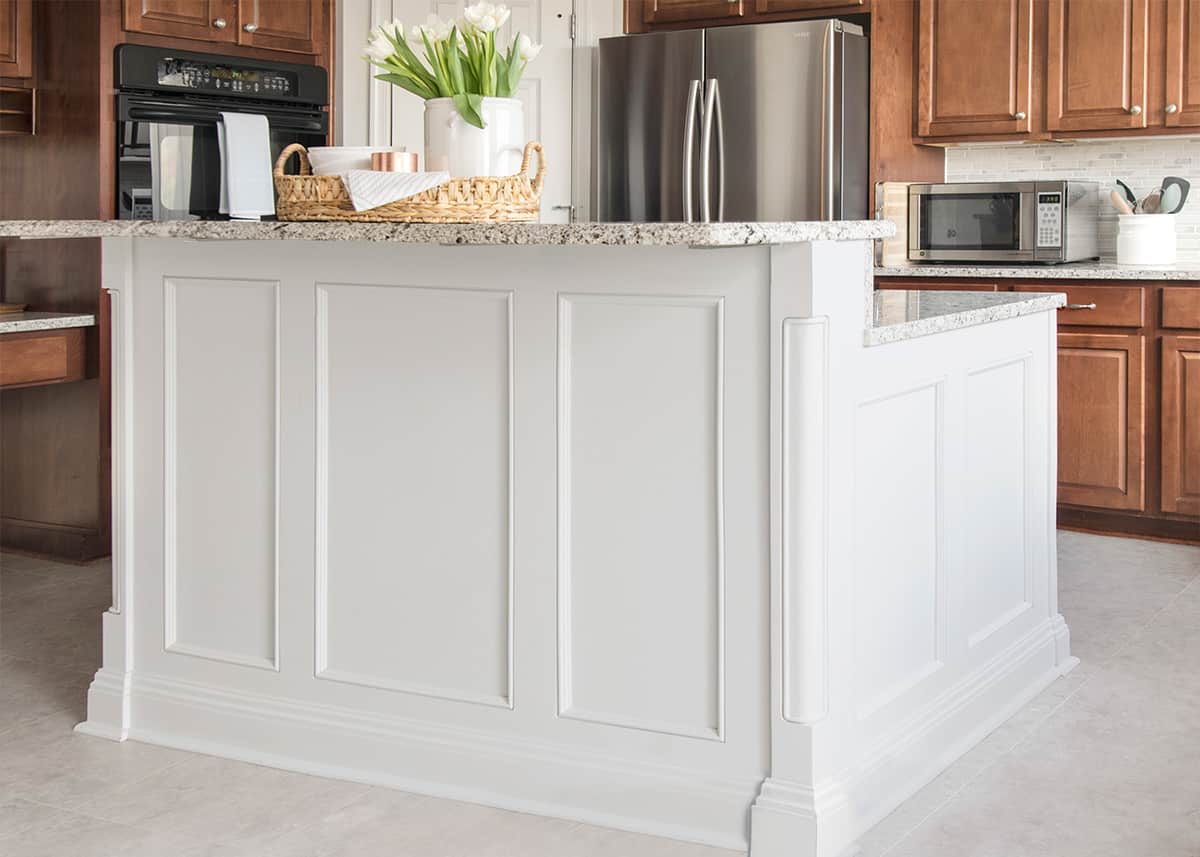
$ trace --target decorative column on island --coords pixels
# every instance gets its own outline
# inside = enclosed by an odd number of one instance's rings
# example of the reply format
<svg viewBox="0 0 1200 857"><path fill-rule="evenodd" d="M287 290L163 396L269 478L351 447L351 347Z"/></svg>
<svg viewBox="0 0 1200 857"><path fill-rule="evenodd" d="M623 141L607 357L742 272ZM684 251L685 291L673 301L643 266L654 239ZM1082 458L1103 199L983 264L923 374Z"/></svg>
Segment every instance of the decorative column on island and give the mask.
<svg viewBox="0 0 1200 857"><path fill-rule="evenodd" d="M84 733L170 745L254 762L741 849L757 857L833 857L1075 663L1056 598L1054 313L1062 295L872 292L871 240L892 230L888 223L428 226L310 224L0 223L0 236L104 236L105 286L113 293L115 536L114 607L104 615L104 664L91 687Z"/></svg>

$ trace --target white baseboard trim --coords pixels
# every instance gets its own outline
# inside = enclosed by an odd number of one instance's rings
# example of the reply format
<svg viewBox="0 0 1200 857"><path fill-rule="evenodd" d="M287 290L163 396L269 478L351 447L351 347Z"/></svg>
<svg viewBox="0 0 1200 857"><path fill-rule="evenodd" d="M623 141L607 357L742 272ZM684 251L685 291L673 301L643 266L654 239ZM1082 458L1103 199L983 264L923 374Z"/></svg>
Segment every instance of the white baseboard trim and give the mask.
<svg viewBox="0 0 1200 857"><path fill-rule="evenodd" d="M133 682L133 725L128 736L134 740L314 775L374 785L744 851L748 844L748 811L762 777L731 778L591 754L579 750L440 725L216 689L169 678L137 675Z"/></svg>
<svg viewBox="0 0 1200 857"><path fill-rule="evenodd" d="M74 728L79 733L120 742L128 738L130 675L100 668L89 686L87 697L87 719Z"/></svg>
<svg viewBox="0 0 1200 857"><path fill-rule="evenodd" d="M788 853L801 857L838 857L854 850L854 842L1022 708L1050 684L1078 664L1078 658L1062 658L1059 646L1061 618L1049 618L995 657L970 673L928 705L919 709L885 739L866 751L852 771L814 788L767 778L752 809L751 857L779 854L783 842L792 844Z"/></svg>

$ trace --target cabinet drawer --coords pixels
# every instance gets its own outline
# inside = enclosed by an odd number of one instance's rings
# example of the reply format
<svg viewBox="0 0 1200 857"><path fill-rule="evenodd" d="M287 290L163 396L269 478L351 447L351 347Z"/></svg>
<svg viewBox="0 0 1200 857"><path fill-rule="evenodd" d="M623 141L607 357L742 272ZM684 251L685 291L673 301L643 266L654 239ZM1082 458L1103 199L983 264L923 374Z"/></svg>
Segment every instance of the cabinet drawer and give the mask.
<svg viewBox="0 0 1200 857"><path fill-rule="evenodd" d="M1190 287L1163 287L1162 292L1162 327L1169 328L1200 329L1200 285Z"/></svg>
<svg viewBox="0 0 1200 857"><path fill-rule="evenodd" d="M6 388L78 380L84 377L84 332L82 328L4 334L0 335L0 388Z"/></svg>
<svg viewBox="0 0 1200 857"><path fill-rule="evenodd" d="M1059 325L1116 327L1140 327L1144 325L1144 302L1143 289L1139 286L1083 286L1065 285L1060 282L1048 281L1045 286L1019 286L1014 290L1025 292L1065 292L1067 296L1067 306L1059 309L1058 320Z"/></svg>

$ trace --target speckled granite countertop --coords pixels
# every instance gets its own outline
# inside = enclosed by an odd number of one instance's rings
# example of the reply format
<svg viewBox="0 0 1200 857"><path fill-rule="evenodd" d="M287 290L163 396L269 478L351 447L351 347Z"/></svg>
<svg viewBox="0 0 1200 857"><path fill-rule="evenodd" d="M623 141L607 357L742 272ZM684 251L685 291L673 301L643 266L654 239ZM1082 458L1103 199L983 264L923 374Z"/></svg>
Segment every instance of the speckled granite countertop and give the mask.
<svg viewBox="0 0 1200 857"><path fill-rule="evenodd" d="M870 240L894 235L895 226L890 221L848 221L760 223L592 223L556 224L526 223L488 224L412 224L390 223L183 221L98 221L94 220L28 221L0 221L0 238L170 237L203 240L287 240L388 242L410 244L463 245L650 246L727 247L833 241Z"/></svg>
<svg viewBox="0 0 1200 857"><path fill-rule="evenodd" d="M1172 266L1156 267L1118 265L1110 261L1077 262L1058 265L1006 265L924 264L908 266L875 267L875 275L879 277L1037 279L1147 280L1151 281L1178 280L1200 280L1200 259L1189 259Z"/></svg>
<svg viewBox="0 0 1200 857"><path fill-rule="evenodd" d="M865 344L869 346L896 342L956 329L983 324L1035 313L1053 310L1066 304L1066 296L1060 293L964 292L896 289L875 292L872 324L865 333Z"/></svg>
<svg viewBox="0 0 1200 857"><path fill-rule="evenodd" d="M78 314L43 312L21 312L23 313L0 314L0 334L44 330L94 326L96 322L92 314Z"/></svg>

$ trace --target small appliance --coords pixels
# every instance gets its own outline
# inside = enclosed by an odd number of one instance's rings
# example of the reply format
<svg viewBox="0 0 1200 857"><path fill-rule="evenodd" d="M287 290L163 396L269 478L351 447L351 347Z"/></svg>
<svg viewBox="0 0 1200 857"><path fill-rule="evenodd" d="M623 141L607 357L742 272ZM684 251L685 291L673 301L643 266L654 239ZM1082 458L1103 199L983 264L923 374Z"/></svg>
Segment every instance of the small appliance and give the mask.
<svg viewBox="0 0 1200 857"><path fill-rule="evenodd" d="M986 183L911 184L908 190L908 259L913 262L1060 263L1098 258L1099 186L1094 182L1058 180Z"/></svg>

